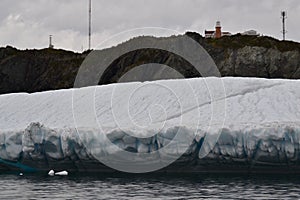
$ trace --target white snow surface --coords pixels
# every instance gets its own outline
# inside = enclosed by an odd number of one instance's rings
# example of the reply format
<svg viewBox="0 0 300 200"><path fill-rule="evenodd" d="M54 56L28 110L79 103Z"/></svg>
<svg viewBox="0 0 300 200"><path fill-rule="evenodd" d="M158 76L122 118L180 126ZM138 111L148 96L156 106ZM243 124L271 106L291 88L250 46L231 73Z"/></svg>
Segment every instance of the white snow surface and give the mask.
<svg viewBox="0 0 300 200"><path fill-rule="evenodd" d="M153 129L161 129L177 125L188 126L196 126L199 122L200 126L205 126L224 123L224 127L233 127L258 126L271 123L298 124L300 119L300 80L289 80L249 78L239 78L227 77L225 78L198 78L182 80L166 80L150 82L140 82L116 84L75 89L58 90L30 94L24 93L0 95L0 131L15 131L24 130L31 122L38 122L49 128L81 128L87 126L91 128L100 127L104 130L111 130L116 128L142 131ZM97 123L93 123L91 119L97 119Z"/></svg>

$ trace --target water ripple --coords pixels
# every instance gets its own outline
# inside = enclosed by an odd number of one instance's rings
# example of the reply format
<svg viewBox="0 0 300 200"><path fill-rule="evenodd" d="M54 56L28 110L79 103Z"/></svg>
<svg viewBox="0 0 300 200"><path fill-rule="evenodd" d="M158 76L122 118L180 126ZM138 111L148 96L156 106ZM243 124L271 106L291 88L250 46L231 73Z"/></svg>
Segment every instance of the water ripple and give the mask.
<svg viewBox="0 0 300 200"><path fill-rule="evenodd" d="M42 175L25 175L23 176L3 174L0 177L0 199L74 199L168 199L235 199L273 199L300 198L300 180L298 176L280 176L276 175L270 176L255 176L217 175L180 175L176 174L160 175L135 175L113 174L81 175L73 175L66 177L50 177Z"/></svg>

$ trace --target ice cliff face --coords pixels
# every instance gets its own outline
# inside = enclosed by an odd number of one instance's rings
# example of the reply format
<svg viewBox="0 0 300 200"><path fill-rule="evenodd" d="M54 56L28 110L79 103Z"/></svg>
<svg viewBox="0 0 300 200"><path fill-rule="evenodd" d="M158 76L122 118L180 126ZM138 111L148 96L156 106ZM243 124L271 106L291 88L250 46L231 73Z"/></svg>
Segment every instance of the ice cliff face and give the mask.
<svg viewBox="0 0 300 200"><path fill-rule="evenodd" d="M252 78L199 78L197 79L175 80L136 83L116 84L78 89L53 91L31 94L12 94L0 96L0 165L2 170L9 169L27 171L49 170L50 169L76 171L106 171L111 169L100 162L106 148L105 156L116 151L112 146L117 146L120 150L137 154L156 152L167 146L174 140L178 140L177 146L169 149L168 154L177 155L185 138L175 138L180 129L182 136L191 137L188 148L181 157L169 166L163 169L167 171L234 171L299 172L300 140L300 108L298 103L300 99L300 82L296 80L272 80ZM104 143L102 139L104 134L112 143ZM91 108L89 104L91 99L95 103Z"/></svg>

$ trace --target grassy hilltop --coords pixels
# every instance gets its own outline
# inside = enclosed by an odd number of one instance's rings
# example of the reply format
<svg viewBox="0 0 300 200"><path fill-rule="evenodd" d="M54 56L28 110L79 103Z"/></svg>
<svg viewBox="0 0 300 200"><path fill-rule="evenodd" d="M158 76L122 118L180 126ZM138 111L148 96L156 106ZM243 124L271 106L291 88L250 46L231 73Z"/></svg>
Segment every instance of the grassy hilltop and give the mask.
<svg viewBox="0 0 300 200"><path fill-rule="evenodd" d="M215 62L220 71L222 76L260 77L269 78L281 78L296 79L300 78L300 44L292 41L280 41L270 37L244 36L238 34L228 37L223 37L219 39L206 39L197 33L187 31L186 35L190 37L202 45L211 56ZM33 92L73 87L74 81L78 70L81 64L89 52L80 53L76 53L69 51L53 49L29 50L20 50L8 46L4 48L0 48L0 94L16 92ZM122 74L140 64L153 63L160 63L170 66L175 69L179 69L186 77L196 77L200 76L186 60L171 53L152 49L144 49L125 54L113 62L107 70L101 83L107 83L116 82ZM133 39L126 42L131 43Z"/></svg>

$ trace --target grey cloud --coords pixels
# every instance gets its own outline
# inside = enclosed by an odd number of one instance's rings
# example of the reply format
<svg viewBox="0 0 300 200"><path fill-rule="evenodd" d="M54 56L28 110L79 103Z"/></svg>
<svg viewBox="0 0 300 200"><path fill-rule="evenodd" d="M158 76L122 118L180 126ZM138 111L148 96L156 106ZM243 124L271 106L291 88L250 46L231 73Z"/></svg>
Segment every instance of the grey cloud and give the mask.
<svg viewBox="0 0 300 200"><path fill-rule="evenodd" d="M298 22L300 15L300 0L254 0L250 1L230 0L121 0L93 0L93 45L95 46L108 37L119 32L138 27L160 27L178 30L183 33L188 30L196 31L202 34L205 29L213 29L216 21L220 19L224 30L230 31L234 33L244 31L250 29L255 29L264 35L268 35L281 39L281 31L280 10L288 10L288 16L287 25L288 33L287 38L293 40L300 41ZM86 48L87 44L88 0L1 0L0 5L1 10L0 15L0 45L4 46L9 44L21 48L42 48L47 46L49 33L54 35L54 43L56 47L80 51L82 47Z"/></svg>

